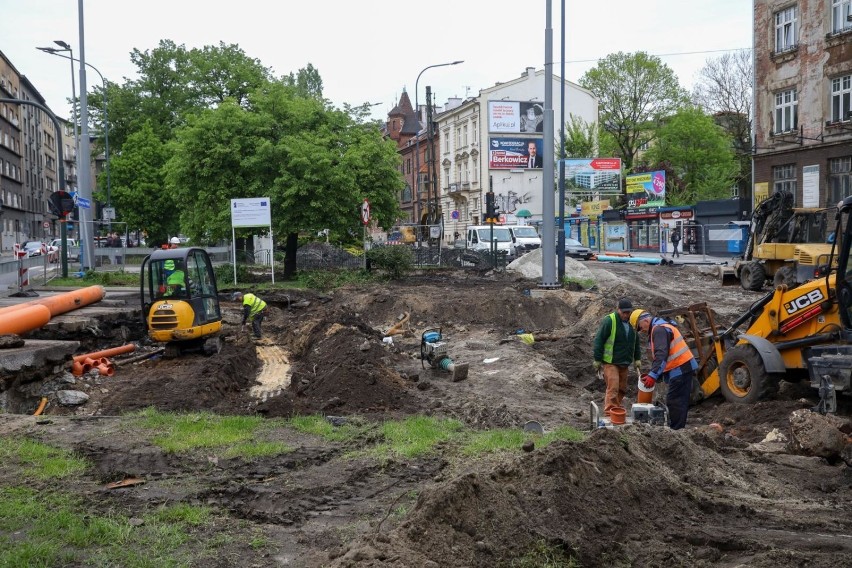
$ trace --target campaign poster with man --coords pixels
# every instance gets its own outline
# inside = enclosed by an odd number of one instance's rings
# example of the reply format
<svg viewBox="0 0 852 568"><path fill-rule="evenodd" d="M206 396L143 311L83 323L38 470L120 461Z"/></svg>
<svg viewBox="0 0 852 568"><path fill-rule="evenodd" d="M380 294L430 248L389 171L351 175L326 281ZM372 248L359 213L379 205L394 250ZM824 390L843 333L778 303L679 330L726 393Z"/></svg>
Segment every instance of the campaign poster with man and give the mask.
<svg viewBox="0 0 852 568"><path fill-rule="evenodd" d="M543 165L543 138L491 138L489 142L489 169L541 169Z"/></svg>

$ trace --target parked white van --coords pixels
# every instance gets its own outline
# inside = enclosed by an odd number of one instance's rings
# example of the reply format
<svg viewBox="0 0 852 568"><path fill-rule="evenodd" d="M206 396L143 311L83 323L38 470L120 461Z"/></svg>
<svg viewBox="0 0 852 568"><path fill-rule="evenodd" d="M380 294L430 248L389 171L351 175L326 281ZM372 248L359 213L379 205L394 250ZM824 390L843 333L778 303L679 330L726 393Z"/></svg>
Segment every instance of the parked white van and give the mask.
<svg viewBox="0 0 852 568"><path fill-rule="evenodd" d="M497 251L504 251L506 255L511 255L512 238L511 234L505 226L497 225L482 225L480 226L468 226L466 236L466 245L468 249L487 252L491 250L492 231L493 229L493 239L496 244Z"/></svg>
<svg viewBox="0 0 852 568"><path fill-rule="evenodd" d="M541 239L534 227L523 225L512 225L506 227L510 232L512 238L511 253L513 256L518 257L530 251L541 247Z"/></svg>

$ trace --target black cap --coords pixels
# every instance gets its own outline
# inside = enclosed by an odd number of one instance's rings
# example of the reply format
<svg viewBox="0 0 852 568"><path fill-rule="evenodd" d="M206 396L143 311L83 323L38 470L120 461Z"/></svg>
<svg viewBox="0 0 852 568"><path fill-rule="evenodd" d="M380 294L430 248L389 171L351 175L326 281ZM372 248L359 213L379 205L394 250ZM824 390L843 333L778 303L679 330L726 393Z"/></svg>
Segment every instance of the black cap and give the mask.
<svg viewBox="0 0 852 568"><path fill-rule="evenodd" d="M628 298L623 298L619 300L618 305L618 309L624 311L631 310L633 309L633 305L630 299Z"/></svg>

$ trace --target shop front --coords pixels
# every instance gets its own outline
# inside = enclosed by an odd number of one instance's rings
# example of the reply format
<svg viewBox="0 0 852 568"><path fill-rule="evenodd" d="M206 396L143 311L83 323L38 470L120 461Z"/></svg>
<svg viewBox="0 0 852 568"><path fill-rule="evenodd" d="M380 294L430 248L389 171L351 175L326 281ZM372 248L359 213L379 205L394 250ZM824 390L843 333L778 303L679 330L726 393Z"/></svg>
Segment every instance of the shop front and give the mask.
<svg viewBox="0 0 852 568"><path fill-rule="evenodd" d="M663 252L661 248L660 237L659 208L655 207L643 208L628 209L625 214L625 220L627 224L628 240L628 246L630 251L642 252Z"/></svg>

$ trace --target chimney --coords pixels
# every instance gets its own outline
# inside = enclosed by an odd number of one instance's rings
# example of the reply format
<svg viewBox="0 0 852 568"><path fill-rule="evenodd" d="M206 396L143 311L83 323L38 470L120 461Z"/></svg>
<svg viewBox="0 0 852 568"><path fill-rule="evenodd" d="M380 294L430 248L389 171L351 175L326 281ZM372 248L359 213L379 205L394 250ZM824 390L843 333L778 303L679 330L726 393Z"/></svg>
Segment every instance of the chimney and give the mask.
<svg viewBox="0 0 852 568"><path fill-rule="evenodd" d="M525 74L529 77L531 78L534 77L535 73L535 67L527 67L525 71Z"/></svg>

